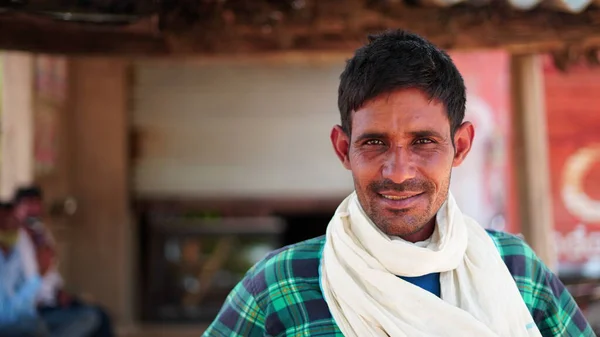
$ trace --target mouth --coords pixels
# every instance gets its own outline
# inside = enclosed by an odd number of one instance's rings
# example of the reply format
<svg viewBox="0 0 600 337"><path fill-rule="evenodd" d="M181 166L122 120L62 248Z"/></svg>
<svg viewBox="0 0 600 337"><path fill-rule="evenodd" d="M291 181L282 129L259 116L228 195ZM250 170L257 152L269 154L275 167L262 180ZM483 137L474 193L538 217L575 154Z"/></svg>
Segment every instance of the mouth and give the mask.
<svg viewBox="0 0 600 337"><path fill-rule="evenodd" d="M393 192L382 192L377 194L381 197L382 202L388 207L395 209L404 209L412 207L415 203L419 201L420 197L424 195L424 192L405 192L401 193Z"/></svg>
<svg viewBox="0 0 600 337"><path fill-rule="evenodd" d="M397 196L395 195L379 194L383 197L390 200L405 200L413 197L419 195L419 194L412 195L408 196Z"/></svg>

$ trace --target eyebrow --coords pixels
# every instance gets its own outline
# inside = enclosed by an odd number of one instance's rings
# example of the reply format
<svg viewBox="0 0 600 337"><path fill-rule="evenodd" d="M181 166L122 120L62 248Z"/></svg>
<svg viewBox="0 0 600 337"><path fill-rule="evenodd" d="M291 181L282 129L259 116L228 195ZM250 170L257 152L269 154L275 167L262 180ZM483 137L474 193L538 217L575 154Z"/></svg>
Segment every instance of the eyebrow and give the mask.
<svg viewBox="0 0 600 337"><path fill-rule="evenodd" d="M359 143L365 140L370 139L380 139L385 138L388 136L384 133L372 132L366 132L368 133L364 133L357 137L357 139L353 142L355 143Z"/></svg>
<svg viewBox="0 0 600 337"><path fill-rule="evenodd" d="M433 130L420 130L418 131L409 132L409 134L413 136L413 138L425 138L429 137L434 138L443 139L447 138L438 132Z"/></svg>
<svg viewBox="0 0 600 337"><path fill-rule="evenodd" d="M420 130L408 132L408 134L414 138L428 138L446 139L447 137L436 131L428 129L429 130ZM354 142L358 143L368 139L379 139L388 138L387 134L378 132L369 132L359 135Z"/></svg>

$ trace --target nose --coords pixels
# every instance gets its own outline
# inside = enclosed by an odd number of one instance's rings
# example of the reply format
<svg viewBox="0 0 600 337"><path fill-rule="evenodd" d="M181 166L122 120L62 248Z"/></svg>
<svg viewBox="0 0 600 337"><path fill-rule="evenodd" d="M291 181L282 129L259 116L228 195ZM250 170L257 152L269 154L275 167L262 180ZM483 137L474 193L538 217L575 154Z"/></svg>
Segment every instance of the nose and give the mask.
<svg viewBox="0 0 600 337"><path fill-rule="evenodd" d="M397 147L390 149L389 153L382 168L382 176L393 181L398 184L410 179L415 178L416 174L416 170L412 154L405 148L401 146L397 146Z"/></svg>

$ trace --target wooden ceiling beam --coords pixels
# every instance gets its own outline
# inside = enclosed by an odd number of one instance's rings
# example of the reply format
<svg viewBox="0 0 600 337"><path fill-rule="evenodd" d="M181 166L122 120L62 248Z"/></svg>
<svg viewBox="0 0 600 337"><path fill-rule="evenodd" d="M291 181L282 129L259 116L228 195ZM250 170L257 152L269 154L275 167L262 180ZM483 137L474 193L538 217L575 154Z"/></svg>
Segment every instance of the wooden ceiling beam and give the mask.
<svg viewBox="0 0 600 337"><path fill-rule="evenodd" d="M0 49L55 54L71 54L75 55L84 54L131 55L167 55L169 50L163 37L159 34L154 33L149 29L144 30L137 27L109 26L92 25L66 22L59 22L51 19L20 14L0 14Z"/></svg>
<svg viewBox="0 0 600 337"><path fill-rule="evenodd" d="M591 8L580 14L569 14L541 8L529 11L519 11L503 6L488 5L479 7L457 6L447 8L425 7L409 7L404 5L386 12L362 9L358 14L350 17L327 12L303 21L280 14L267 22L248 22L239 18L236 13L221 11L211 22L195 22L182 24L182 19L168 17L160 23L164 31L158 32L158 21L147 20L134 26L111 27L63 22L23 15L5 14L0 16L0 49L9 49L48 53L163 56L201 55L205 56L313 52L338 54L352 51L364 43L367 34L389 28L404 28L423 35L443 48L456 50L495 49L502 48L516 54L539 53L548 52L558 54L563 60L592 55L589 51L600 47L600 8Z"/></svg>

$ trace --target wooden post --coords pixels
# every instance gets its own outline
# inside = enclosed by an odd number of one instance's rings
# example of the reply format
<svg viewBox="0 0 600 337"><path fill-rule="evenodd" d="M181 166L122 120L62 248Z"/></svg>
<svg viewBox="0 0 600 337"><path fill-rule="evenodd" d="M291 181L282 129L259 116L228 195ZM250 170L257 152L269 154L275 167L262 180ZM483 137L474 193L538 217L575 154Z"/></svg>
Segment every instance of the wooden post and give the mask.
<svg viewBox="0 0 600 337"><path fill-rule="evenodd" d="M536 55L513 55L511 61L512 90L514 122L515 148L515 159L519 210L522 232L526 240L550 269L555 270L557 257L554 236L554 226L550 183L548 138L543 75L543 68L540 57Z"/></svg>
<svg viewBox="0 0 600 337"><path fill-rule="evenodd" d="M5 52L0 54L3 80L2 92L0 92L0 111L1 142L0 185L0 198L7 202L12 197L15 189L21 185L31 184L33 180L33 169L34 165L33 156L33 134L34 130L33 119L33 59L32 54L16 52Z"/></svg>
<svg viewBox="0 0 600 337"><path fill-rule="evenodd" d="M73 195L78 199L79 207L72 219L70 250L69 280L79 291L90 295L101 302L113 315L118 324L129 324L132 319L133 276L132 255L134 251L129 210L128 161L128 147L127 136L128 118L127 103L128 93L127 70L128 64L126 60L117 58L86 58L71 58L69 67L70 79L70 115L69 124L71 135L71 180Z"/></svg>

